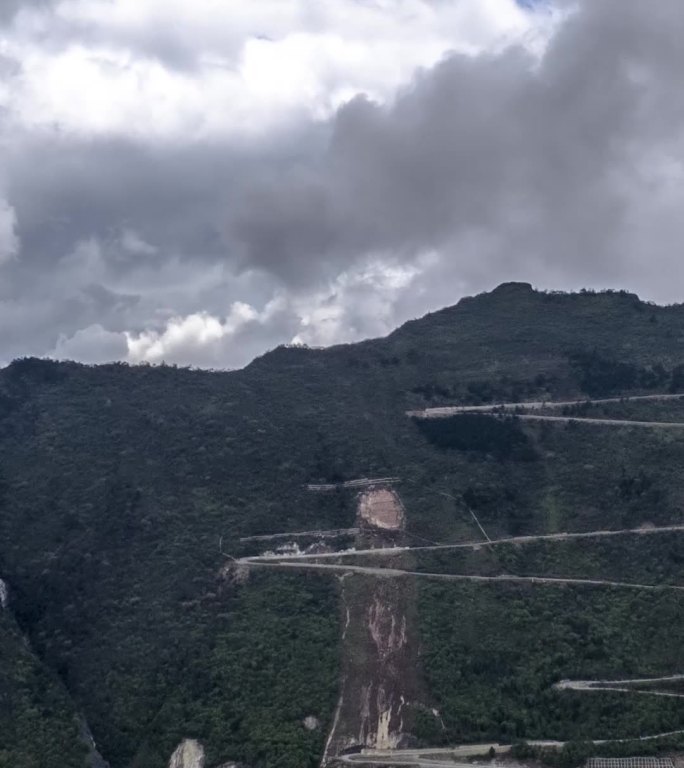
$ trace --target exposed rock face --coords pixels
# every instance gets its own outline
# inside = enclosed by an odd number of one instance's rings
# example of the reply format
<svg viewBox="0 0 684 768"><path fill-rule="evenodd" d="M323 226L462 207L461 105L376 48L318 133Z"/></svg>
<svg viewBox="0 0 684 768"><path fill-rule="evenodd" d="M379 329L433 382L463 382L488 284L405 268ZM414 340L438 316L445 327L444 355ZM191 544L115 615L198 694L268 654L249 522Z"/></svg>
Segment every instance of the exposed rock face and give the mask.
<svg viewBox="0 0 684 768"><path fill-rule="evenodd" d="M345 574L342 578L343 653L341 690L321 765L328 765L344 750L358 746L379 749L389 749L407 746L411 741L416 711L431 711L420 672L417 635L412 626L412 608L416 603L415 585L409 580L403 580ZM400 498L393 489L379 485L363 492L358 496L357 521L359 532L356 543L358 548L387 547L403 543L406 514ZM410 555L404 552L383 556L383 566L410 569L415 566Z"/></svg>
<svg viewBox="0 0 684 768"><path fill-rule="evenodd" d="M309 715L304 719L303 724L306 729L311 731L316 730L320 727L320 721L314 715Z"/></svg>
<svg viewBox="0 0 684 768"><path fill-rule="evenodd" d="M405 520L404 510L398 495L392 488L371 488L359 496L357 515L360 524L375 528L386 530L398 530L403 529Z"/></svg>
<svg viewBox="0 0 684 768"><path fill-rule="evenodd" d="M365 610L365 626L373 645L374 673L367 686L362 687L360 727L358 737L359 743L377 749L389 749L398 747L404 734L403 709L406 702L406 691L402 679L405 662L410 661L407 640L405 605L399 590L387 589L387 584L380 582Z"/></svg>
<svg viewBox="0 0 684 768"><path fill-rule="evenodd" d="M219 578L224 584L231 585L241 585L247 582L249 578L250 572L249 566L242 563L237 563L234 561L230 561L223 565L219 573Z"/></svg>
<svg viewBox="0 0 684 768"><path fill-rule="evenodd" d="M375 646L378 658L384 661L392 654L400 651L407 642L406 631L406 614L395 614L396 606L382 601L380 594L376 593L366 611L368 630Z"/></svg>
<svg viewBox="0 0 684 768"><path fill-rule="evenodd" d="M323 765L329 764L334 756L351 747L362 746L377 749L389 749L407 746L410 742L415 710L426 709L420 677L416 642L409 630L408 607L415 598L412 583L386 579L349 576L343 582L345 625L342 687L334 721L326 746Z"/></svg>
<svg viewBox="0 0 684 768"><path fill-rule="evenodd" d="M6 583L0 578L0 607L3 609L7 608L9 601L9 591Z"/></svg>
<svg viewBox="0 0 684 768"><path fill-rule="evenodd" d="M205 755L203 746L197 741L193 739L185 739L178 746L171 757L168 768L204 768L205 762Z"/></svg>

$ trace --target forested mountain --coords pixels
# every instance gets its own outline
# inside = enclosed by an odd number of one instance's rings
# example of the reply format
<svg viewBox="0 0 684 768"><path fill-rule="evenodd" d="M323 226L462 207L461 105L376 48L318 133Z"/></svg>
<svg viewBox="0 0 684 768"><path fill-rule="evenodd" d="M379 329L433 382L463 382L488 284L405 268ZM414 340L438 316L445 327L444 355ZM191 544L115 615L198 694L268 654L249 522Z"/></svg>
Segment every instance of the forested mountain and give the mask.
<svg viewBox="0 0 684 768"><path fill-rule="evenodd" d="M238 372L221 372L116 364L93 367L35 359L17 360L0 372L0 572L10 596L0 615L0 766L58 768L81 766L89 750L84 722L111 768L162 768L184 737L203 743L208 768L234 760L255 768L305 768L319 764L338 697L343 622L336 573L255 569L239 576L224 569L226 556L246 554L243 537L287 531L351 528L355 520L355 496L352 492L311 493L306 483L336 483L360 477L398 477L408 535L442 543L475 540L472 511L491 537L666 525L681 522L684 505L684 431L492 419L484 415L425 422L407 417L406 411L441 405L596 398L635 394L684 392L684 306L654 307L625 292L566 294L537 292L525 284L508 284L405 325L384 339L322 349L279 347ZM620 590L419 581L414 595L417 644L428 698L442 714L440 723L417 714L413 736L421 744L545 738L577 739L627 737L684 728L684 709L676 698L556 691L551 685L559 679L646 677L681 672L684 613L679 593ZM572 544L459 555L416 555L411 568L433 572L582 576L652 584L684 584L682 550L674 533L663 541L649 536ZM591 413L628 420L684 421L684 405L673 401L597 405Z"/></svg>

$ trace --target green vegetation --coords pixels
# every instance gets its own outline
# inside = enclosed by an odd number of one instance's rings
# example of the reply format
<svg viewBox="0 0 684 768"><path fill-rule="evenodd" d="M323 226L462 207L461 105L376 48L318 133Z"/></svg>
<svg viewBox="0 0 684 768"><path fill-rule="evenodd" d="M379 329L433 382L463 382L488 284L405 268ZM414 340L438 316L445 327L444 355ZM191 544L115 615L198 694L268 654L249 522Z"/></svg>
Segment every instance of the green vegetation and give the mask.
<svg viewBox="0 0 684 768"><path fill-rule="evenodd" d="M0 609L0 768L82 768L87 750L79 735L79 725L75 711L67 693L56 676L48 671L28 649L16 625L7 612Z"/></svg>
<svg viewBox="0 0 684 768"><path fill-rule="evenodd" d="M354 519L354 493L307 494L303 484L377 475L399 475L410 535L445 543L480 537L469 512L475 512L490 536L668 523L680 519L684 501L684 432L620 429L469 418L427 425L407 418L404 411L448 401L474 403L526 397L575 398L598 390L613 393L679 390L684 370L679 341L684 335L684 307L652 307L625 293L554 295L514 283L407 324L385 339L319 350L280 347L238 372L222 373L119 364L96 367L27 359L0 370L0 575L12 586L12 612L31 649L32 665L57 687L24 685L22 675L5 674L2 693L18 703L20 723L43 711L44 728L74 745L44 748L63 752L61 766L80 759L81 743L72 739L74 713L84 713L102 754L114 768L162 768L181 737L201 738L209 754L209 768L237 758L256 768L316 765L335 702L339 661L336 580L323 575L252 574L245 585L221 578L220 536L226 553L252 551L239 537L265 533L351 526ZM630 733L639 717L644 730L680 722L671 704L640 696L638 705L611 695L542 693L551 659L566 653L557 669L584 665L583 647L558 650L560 638L535 651L528 697L526 672L514 656L500 656L495 666L516 690L499 700L475 679L452 701L444 688L471 647L459 645L462 626L470 626L475 645L475 616L500 637L508 634L507 604L477 586L466 604L449 606L451 588L431 584L419 600L424 651L430 681L447 714L447 739L497 731L498 735L528 737L554 727L573 735L568 713L581 714L597 733ZM621 550L566 545L531 549L529 563L515 550L486 563L484 552L472 557L468 568L635 574L635 578L679 579L676 546L656 551L664 539L642 537L639 562ZM559 599L575 592L542 592L510 606L529 615L511 635L523 650L585 613L611 633L620 623L627 596L606 592L617 607ZM671 644L682 632L672 597L657 596L651 610L640 606L630 630L634 650L668 639L644 635L656 619L655 606L669 613ZM6 750L18 766L23 750L41 747L17 730ZM631 412L677 414L678 402L623 407ZM311 713L321 721L321 731L306 731L300 720ZM453 648L450 671L442 666L446 645Z"/></svg>
<svg viewBox="0 0 684 768"><path fill-rule="evenodd" d="M553 768L575 768L584 764L588 757L632 757L646 755L670 755L674 752L681 752L684 747L684 735L672 735L658 739L645 741L635 740L628 740L604 744L598 744L586 741L573 741L566 743L561 750L552 748L538 747L522 742L514 744L511 751L512 756L520 760L534 759Z"/></svg>
<svg viewBox="0 0 684 768"><path fill-rule="evenodd" d="M414 553L416 570L427 572L494 575L506 573L516 575L613 580L641 584L684 584L684 531L657 535L637 534L603 538L534 541L522 543L501 544L476 550L464 549L427 550Z"/></svg>
<svg viewBox="0 0 684 768"><path fill-rule="evenodd" d="M530 445L530 440L513 418L495 419L485 415L463 413L448 418L434 419L415 419L416 424L429 441L441 449L448 449L477 452L491 455L499 460L511 459L531 461L538 457Z"/></svg>
<svg viewBox="0 0 684 768"><path fill-rule="evenodd" d="M570 355L570 364L577 369L580 377L580 386L582 391L593 397L604 397L637 388L645 390L656 389L663 390L666 384L677 381L676 377L668 373L662 364L658 363L653 366L645 367L630 363L604 357L595 350L578 352Z"/></svg>
<svg viewBox="0 0 684 768"><path fill-rule="evenodd" d="M192 736L207 745L210 764L219 763L227 755L251 765L274 764L288 768L314 768L322 751L326 730L330 725L337 684L338 632L336 590L330 580L316 576L295 576L258 573L233 595L221 600L220 612L205 616L185 645L186 657L181 671L153 719L147 724L134 764L143 768L160 765L184 736ZM312 732L303 727L303 720L311 714L322 722L320 728Z"/></svg>
<svg viewBox="0 0 684 768"><path fill-rule="evenodd" d="M445 725L444 742L535 739L582 740L632 737L684 728L684 711L679 700L610 692L557 691L551 687L559 680L658 676L680 671L683 626L681 616L682 596L669 593L635 593L610 588L489 586L422 582L421 606L425 648L424 665Z"/></svg>

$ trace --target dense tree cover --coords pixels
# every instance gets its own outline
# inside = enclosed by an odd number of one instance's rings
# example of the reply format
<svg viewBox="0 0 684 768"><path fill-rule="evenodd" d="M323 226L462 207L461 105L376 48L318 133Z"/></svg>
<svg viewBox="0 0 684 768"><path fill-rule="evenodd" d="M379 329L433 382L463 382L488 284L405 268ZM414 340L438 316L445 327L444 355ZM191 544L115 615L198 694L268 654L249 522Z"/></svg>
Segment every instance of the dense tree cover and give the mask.
<svg viewBox="0 0 684 768"><path fill-rule="evenodd" d="M500 460L511 459L530 461L536 459L536 454L530 443L529 438L511 417L495 419L485 415L464 413L447 418L433 419L416 419L416 424L430 442L442 449L455 449L465 451L474 451L491 455Z"/></svg>
<svg viewBox="0 0 684 768"><path fill-rule="evenodd" d="M242 536L288 530L346 527L354 522L353 493L311 494L303 490L304 483L389 474L401 477L400 492L408 512L409 534L442 542L478 537L469 512L473 510L491 535L607 527L676 520L684 502L684 438L681 434L611 430L600 434L583 424L561 427L503 422L492 438L477 447L479 425L465 440L441 449L404 411L428 404L426 387L471 403L517 392L569 398L582 395L582 371L568 362L577 350L596 350L596 355L642 369L671 371L683 363L676 343L684 334L684 309L649 307L624 294L549 295L511 284L404 326L386 339L322 350L278 348L237 373L216 373L167 367L87 366L26 359L0 371L0 574L12 587L17 620L46 672L62 680L72 699L54 709L64 723L77 711L85 714L101 751L114 768L163 766L179 739L195 735L205 740L212 766L238 757L256 768L276 768L291 752L298 765L313 764L321 750L322 732L307 733L299 721L312 707L326 729L336 693L337 618L333 579L300 576L252 578L243 586L221 582L220 535L226 552L240 552ZM528 624L530 633L553 619L551 609ZM427 632L426 648L441 646L440 633ZM534 451L535 461L519 461L521 446Z"/></svg>
<svg viewBox="0 0 684 768"><path fill-rule="evenodd" d="M415 552L415 569L427 572L494 575L504 573L520 575L614 580L640 584L684 584L684 532L670 532L663 535L651 535L637 534L606 538L534 541L522 543L501 544L491 547L483 547L475 551L468 549L452 549Z"/></svg>
<svg viewBox="0 0 684 768"><path fill-rule="evenodd" d="M79 768L83 766L87 750L79 735L79 725L74 707L60 681L32 654L8 610L0 610L0 768Z"/></svg>
<svg viewBox="0 0 684 768"><path fill-rule="evenodd" d="M336 591L330 580L319 576L278 575L259 573L230 596L220 599L220 611L197 622L193 637L186 639L181 673L147 726L134 762L136 768L152 768L161 764L183 737L192 736L206 745L209 764L222 763L227 757L253 765L272 764L289 768L313 768L318 764L335 699L339 639ZM304 727L304 719L313 715L322 725L311 732Z"/></svg>
<svg viewBox="0 0 684 768"><path fill-rule="evenodd" d="M532 759L554 768L575 768L584 764L589 757L631 757L647 755L669 755L680 752L684 747L684 737L680 735L672 735L654 740L643 741L637 740L629 740L603 744L585 741L571 741L565 744L560 750L552 748L537 747L524 742L515 743L512 747L511 753L514 758L525 761Z"/></svg>
<svg viewBox="0 0 684 768"><path fill-rule="evenodd" d="M469 405L479 405L499 402L519 402L527 400L535 400L548 398L557 386L558 382L553 378L542 373L529 380L519 379L506 374L496 378L471 381L462 386L457 383L452 386L431 382L413 387L411 392L423 397L429 405L435 405L441 402L457 401Z"/></svg>
<svg viewBox="0 0 684 768"><path fill-rule="evenodd" d="M637 388L647 390L657 388L662 390L668 383L675 385L679 381L677 372L668 373L662 364L658 363L652 366L646 367L605 357L593 349L574 352L570 357L570 362L579 372L581 390L593 397L607 396Z"/></svg>
<svg viewBox="0 0 684 768"><path fill-rule="evenodd" d="M175 393L174 378L188 372L138 369L135 374L153 379L147 390L129 398L126 367L110 367L105 397L98 396L97 371L65 366L51 366L67 373L58 384L48 384L39 410L22 403L4 423L14 437L3 456L2 473L8 480L2 511L3 573L13 586L17 614L39 656L64 679L78 707L85 712L100 749L113 766L163 766L180 739L198 732L216 763L249 755L251 766L283 764L283 750L299 767L320 755L323 733L307 733L301 719L314 713L326 728L336 692L337 608L332 582L323 578L307 600L309 578L251 580L241 589L237 609L230 600L237 587L220 584L219 535L224 535L224 548L236 550L238 535L291 527L334 527L347 521L348 512L335 496L312 499L301 492L302 469L293 483L286 450L280 457L277 443L269 449L260 426L238 418L233 439L232 422L218 428L212 416L201 417L208 405L198 392L197 409L182 413L184 395ZM244 660L262 643L274 651L258 691ZM247 610L266 594L273 610L285 610L290 618ZM305 472L326 456L314 433ZM165 405L155 410L155 379L167 381ZM212 652L214 666L200 675L193 660ZM213 692L205 709L205 680L221 680L230 671L231 687L207 682ZM264 689L273 706L257 718ZM232 651L219 656L217 647L221 637ZM282 503L283 485L287 487L292 510ZM204 379L221 386L221 377L200 374ZM60 387L73 388L64 402ZM251 630L239 625L248 613ZM301 706L318 710L299 716ZM121 375L121 389L110 384ZM43 363L36 365L42 382ZM282 696L272 695L281 683ZM31 525L32 538L23 535Z"/></svg>
<svg viewBox="0 0 684 768"><path fill-rule="evenodd" d="M660 676L680 672L684 625L680 593L638 593L619 589L555 586L540 588L439 583L421 582L421 604L425 668L445 726L445 742L489 740L552 739L581 741L610 738L630 738L684 728L684 711L677 699L604 692L557 691L551 687L558 680Z"/></svg>

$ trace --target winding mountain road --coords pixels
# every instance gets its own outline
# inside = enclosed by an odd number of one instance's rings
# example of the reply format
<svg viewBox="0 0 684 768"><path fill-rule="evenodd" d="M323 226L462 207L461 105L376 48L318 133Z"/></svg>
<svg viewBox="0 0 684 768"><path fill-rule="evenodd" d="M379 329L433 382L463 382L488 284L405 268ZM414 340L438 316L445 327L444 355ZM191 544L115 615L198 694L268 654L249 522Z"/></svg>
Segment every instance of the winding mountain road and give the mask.
<svg viewBox="0 0 684 768"><path fill-rule="evenodd" d="M516 418L523 421L538 421L564 423L574 422L583 424L617 426L656 428L671 428L680 429L684 428L684 422L662 422L601 418L582 417L574 416L555 416L531 414L516 414Z"/></svg>
<svg viewBox="0 0 684 768"><path fill-rule="evenodd" d="M251 566L286 569L313 570L371 575L385 578L400 577L415 577L435 580L456 581L467 581L481 583L520 583L560 585L603 586L653 591L684 591L684 586L667 584L651 585L600 579L586 579L553 577L521 576L505 574L493 576L462 574L448 574L364 566L329 564L297 561L292 558L282 559L275 558L263 559L242 558L236 562Z"/></svg>
<svg viewBox="0 0 684 768"><path fill-rule="evenodd" d="M445 406L407 411L408 416L420 418L441 418L464 413L476 413L509 412L521 409L533 410L552 409L581 406L587 404L613 404L626 402L655 401L663 401L684 399L684 394L664 393L660 394L642 395L568 401L541 401L506 403L492 404L473 406ZM662 425L662 422L638 422L624 421L617 423L635 424L639 425L646 424ZM558 417L564 420L586 420L581 417ZM603 420L592 420L603 424ZM541 418L532 415L528 415L532 418ZM608 418L607 422L615 423Z"/></svg>
<svg viewBox="0 0 684 768"><path fill-rule="evenodd" d="M256 563L263 560L268 561L275 557L279 560L287 558L298 561L353 557L369 555L380 556L390 556L405 552L448 550L468 549L472 550L504 544L523 544L541 541L567 541L578 539L599 538L632 535L650 535L684 531L684 523L661 526L645 526L627 529L599 530L584 532L563 532L552 534L525 535L477 541L448 544L420 545L408 547L404 546L355 550L351 549L332 552L321 553L257 556L242 558L240 562Z"/></svg>
<svg viewBox="0 0 684 768"><path fill-rule="evenodd" d="M675 674L673 675L651 678L636 678L612 680L561 680L552 687L558 690L591 691L613 691L655 696L678 698L684 698L684 693L640 689L634 686L649 684L653 684L684 681L684 674Z"/></svg>
<svg viewBox="0 0 684 768"><path fill-rule="evenodd" d="M486 743L468 744L449 747L423 748L419 749L375 750L366 749L359 753L338 756L337 761L350 764L385 765L404 765L419 766L423 768L473 768L473 764L469 762L458 762L458 758L470 758L488 754L492 747L499 755L510 751L510 745L501 745L494 742ZM562 747L564 742L552 741L527 742L535 746Z"/></svg>
<svg viewBox="0 0 684 768"><path fill-rule="evenodd" d="M491 747L499 754L510 752L511 746L494 743L485 744L468 744L445 748L394 750L364 750L359 753L338 756L337 762L352 764L385 766L408 765L418 768L473 768L473 763L465 762L458 762L458 758L467 758L487 755ZM649 741L684 734L684 728L666 732L624 739L606 739L592 740L595 745L625 743L639 741ZM551 740L531 740L526 743L533 747L561 749L567 742Z"/></svg>

